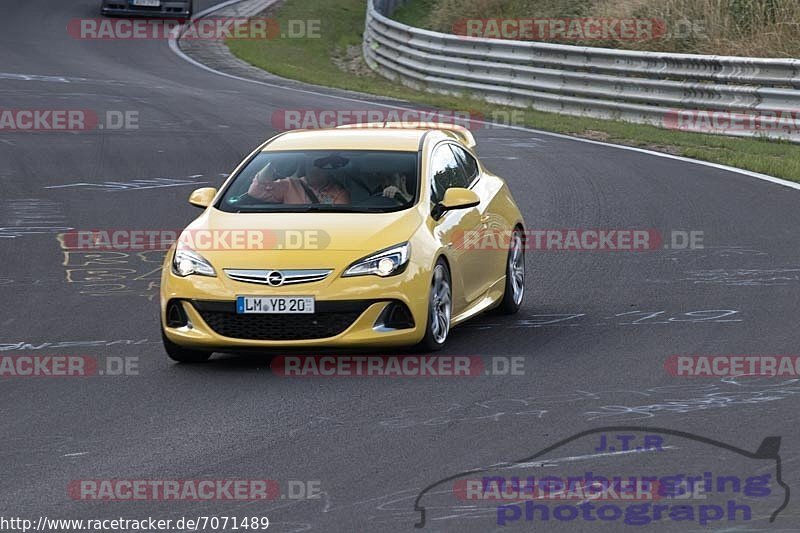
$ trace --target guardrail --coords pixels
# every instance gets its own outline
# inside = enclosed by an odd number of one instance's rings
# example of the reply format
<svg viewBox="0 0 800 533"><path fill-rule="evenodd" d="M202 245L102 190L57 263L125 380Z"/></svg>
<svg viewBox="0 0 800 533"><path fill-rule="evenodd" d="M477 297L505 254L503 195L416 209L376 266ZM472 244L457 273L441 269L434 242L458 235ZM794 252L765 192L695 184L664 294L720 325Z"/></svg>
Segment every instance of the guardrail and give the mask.
<svg viewBox="0 0 800 533"><path fill-rule="evenodd" d="M368 65L383 76L420 90L477 97L496 103L551 112L643 123L675 129L741 136L780 138L800 143L800 60L657 53L472 37L439 33L405 25L388 18L404 0L369 0L363 50Z"/></svg>

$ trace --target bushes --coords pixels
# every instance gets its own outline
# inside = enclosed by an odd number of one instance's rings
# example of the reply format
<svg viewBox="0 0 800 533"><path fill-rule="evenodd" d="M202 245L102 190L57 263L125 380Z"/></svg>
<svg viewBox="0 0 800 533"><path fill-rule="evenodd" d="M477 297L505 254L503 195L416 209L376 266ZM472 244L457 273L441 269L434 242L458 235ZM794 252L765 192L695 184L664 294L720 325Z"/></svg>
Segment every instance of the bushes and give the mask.
<svg viewBox="0 0 800 533"><path fill-rule="evenodd" d="M642 40L596 41L554 40L565 44L691 53L772 57L800 57L800 0L409 0L409 4L397 13L397 18L407 23L450 33L457 19L506 17L515 18L571 18L586 17L626 19L635 18L663 19L667 32L663 38L646 41Z"/></svg>

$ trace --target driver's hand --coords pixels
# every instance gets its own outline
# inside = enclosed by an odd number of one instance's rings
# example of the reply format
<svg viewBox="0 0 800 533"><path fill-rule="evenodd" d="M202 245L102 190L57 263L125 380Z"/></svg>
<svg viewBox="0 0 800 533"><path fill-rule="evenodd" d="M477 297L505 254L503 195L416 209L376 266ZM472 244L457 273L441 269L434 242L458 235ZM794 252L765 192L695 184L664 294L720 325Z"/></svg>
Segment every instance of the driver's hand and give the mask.
<svg viewBox="0 0 800 533"><path fill-rule="evenodd" d="M383 196L389 198L394 198L397 193L399 192L399 188L395 186L389 186L385 188L383 192Z"/></svg>
<svg viewBox="0 0 800 533"><path fill-rule="evenodd" d="M255 181L259 183L264 185L268 184L272 182L275 176L270 176L270 164L261 169L255 176Z"/></svg>
<svg viewBox="0 0 800 533"><path fill-rule="evenodd" d="M288 184L286 181L271 181L268 183L260 183L256 176L253 180L247 192L252 197L264 201L272 203L280 203L284 201Z"/></svg>

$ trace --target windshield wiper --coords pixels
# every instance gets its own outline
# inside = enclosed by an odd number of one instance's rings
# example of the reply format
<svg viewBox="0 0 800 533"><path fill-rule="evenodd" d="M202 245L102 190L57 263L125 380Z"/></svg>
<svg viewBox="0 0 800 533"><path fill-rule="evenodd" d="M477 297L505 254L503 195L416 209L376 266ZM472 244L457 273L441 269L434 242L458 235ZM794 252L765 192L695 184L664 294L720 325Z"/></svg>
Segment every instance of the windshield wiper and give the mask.
<svg viewBox="0 0 800 533"><path fill-rule="evenodd" d="M376 207L341 205L319 204L307 205L301 210L304 212L330 212L353 213L378 213L388 211L384 208Z"/></svg>
<svg viewBox="0 0 800 533"><path fill-rule="evenodd" d="M282 205L278 207L274 206L267 208L263 206L238 206L234 213L295 213L318 212L343 213L386 213L395 211L406 208L408 206L401 206L389 208L383 207L358 206L342 205L318 204L306 205L299 204L295 205Z"/></svg>

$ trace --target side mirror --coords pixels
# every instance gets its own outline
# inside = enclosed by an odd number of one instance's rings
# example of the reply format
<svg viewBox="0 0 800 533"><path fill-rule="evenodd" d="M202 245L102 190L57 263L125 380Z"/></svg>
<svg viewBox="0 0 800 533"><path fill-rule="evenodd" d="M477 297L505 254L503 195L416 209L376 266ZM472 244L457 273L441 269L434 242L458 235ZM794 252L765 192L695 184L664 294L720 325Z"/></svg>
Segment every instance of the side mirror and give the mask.
<svg viewBox="0 0 800 533"><path fill-rule="evenodd" d="M217 189L212 187L207 187L203 188L199 188L192 192L189 198L189 203L194 206L202 208L206 208L210 205L217 193Z"/></svg>
<svg viewBox="0 0 800 533"><path fill-rule="evenodd" d="M480 205L480 198L473 190L464 188L453 187L446 190L442 201L437 204L433 207L432 214L433 218L437 220L446 212L451 210L464 209L474 207Z"/></svg>

